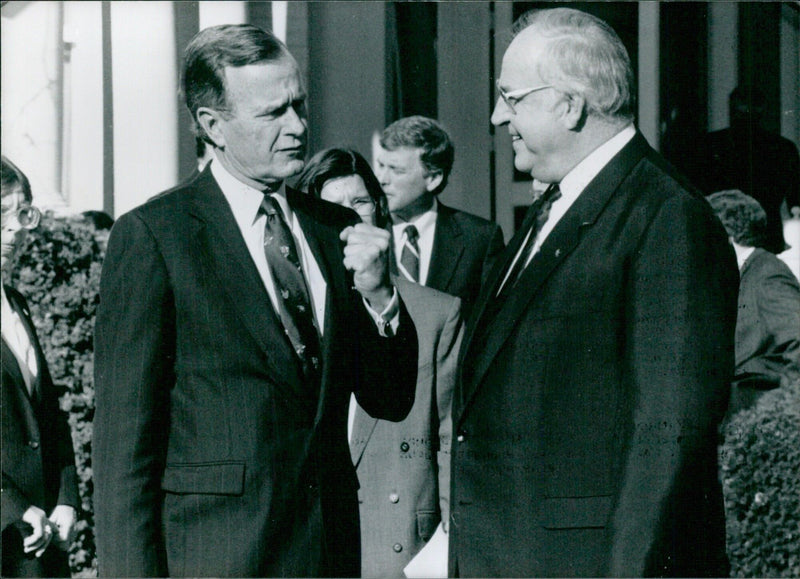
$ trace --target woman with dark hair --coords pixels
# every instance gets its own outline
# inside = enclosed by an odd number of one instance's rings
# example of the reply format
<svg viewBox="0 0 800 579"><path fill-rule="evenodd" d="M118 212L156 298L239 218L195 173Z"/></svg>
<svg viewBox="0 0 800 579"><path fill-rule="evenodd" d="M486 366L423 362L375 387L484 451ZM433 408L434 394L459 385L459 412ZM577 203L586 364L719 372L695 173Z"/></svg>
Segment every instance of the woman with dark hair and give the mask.
<svg viewBox="0 0 800 579"><path fill-rule="evenodd" d="M360 485L359 492L363 577L402 576L406 566L439 529L437 538L432 545L438 555L438 569L427 568L422 571L426 577L446 576L446 533L449 514L449 462L452 424L450 410L462 329L459 298L411 282L394 274L393 281L417 328L419 348L418 377L414 406L405 421L394 423L372 418L352 400L348 423L348 434L353 461L356 467ZM295 187L314 196L355 210L364 222L392 231L387 201L378 181L366 160L358 153L350 149L335 148L322 151L309 160ZM396 260L392 254L392 271L396 271Z"/></svg>
<svg viewBox="0 0 800 579"><path fill-rule="evenodd" d="M73 447L66 415L60 410L56 391L25 300L21 294L5 284L14 256L22 248L27 231L38 226L41 214L32 204L32 196L28 178L3 155L2 160L2 328L2 506L2 577L70 577L67 552L72 541L79 499Z"/></svg>

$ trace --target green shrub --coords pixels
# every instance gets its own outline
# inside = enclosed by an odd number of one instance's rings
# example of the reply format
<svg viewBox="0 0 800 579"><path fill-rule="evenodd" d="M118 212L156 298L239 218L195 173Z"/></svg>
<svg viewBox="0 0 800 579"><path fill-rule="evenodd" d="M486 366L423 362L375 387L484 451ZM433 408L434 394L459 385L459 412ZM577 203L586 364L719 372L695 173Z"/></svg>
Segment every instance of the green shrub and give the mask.
<svg viewBox="0 0 800 579"><path fill-rule="evenodd" d="M724 430L724 443L720 451L721 474L725 498L728 550L731 563L731 577L800 577L800 381L796 380L763 394L755 405L734 415Z"/></svg>
<svg viewBox="0 0 800 579"><path fill-rule="evenodd" d="M76 458L83 512L79 514L76 540L70 552L70 565L75 576L96 576L96 560L93 527L91 447L94 406L93 371L93 326L98 299L100 270L108 231L98 231L93 224L80 217L56 217L47 212L38 228L31 231L10 275L10 285L17 288L28 300L33 318L54 382L61 392L61 408L68 412Z"/></svg>

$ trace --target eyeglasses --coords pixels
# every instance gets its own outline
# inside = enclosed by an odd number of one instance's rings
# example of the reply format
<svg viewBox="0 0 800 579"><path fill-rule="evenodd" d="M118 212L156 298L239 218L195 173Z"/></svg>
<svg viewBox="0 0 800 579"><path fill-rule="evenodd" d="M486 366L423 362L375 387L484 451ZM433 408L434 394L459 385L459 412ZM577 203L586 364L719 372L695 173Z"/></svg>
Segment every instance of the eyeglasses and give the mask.
<svg viewBox="0 0 800 579"><path fill-rule="evenodd" d="M23 229L31 230L37 227L41 219L42 214L40 210L34 206L30 205L23 205L14 210L2 213L2 220L3 224L7 223L11 215L15 215L17 221Z"/></svg>
<svg viewBox="0 0 800 579"><path fill-rule="evenodd" d="M550 85L544 85L536 87L519 89L507 92L500 88L499 80L495 83L500 96L513 114L516 114L515 105L517 103L530 94L542 90L549 88L554 88Z"/></svg>

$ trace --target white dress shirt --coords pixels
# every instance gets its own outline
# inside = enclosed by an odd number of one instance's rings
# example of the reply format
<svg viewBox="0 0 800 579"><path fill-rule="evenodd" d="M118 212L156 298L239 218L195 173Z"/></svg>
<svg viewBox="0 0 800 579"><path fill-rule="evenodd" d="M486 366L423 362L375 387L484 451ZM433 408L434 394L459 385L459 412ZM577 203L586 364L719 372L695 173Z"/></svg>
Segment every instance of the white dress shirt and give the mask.
<svg viewBox="0 0 800 579"><path fill-rule="evenodd" d="M263 247L266 215L259 210L264 197L264 193L246 185L231 175L218 160L214 159L211 163L210 170L230 206L248 249L268 293L275 312L279 313L278 297ZM327 284L306 239L300 223L288 204L285 193L285 184L281 184L280 188L273 196L278 202L283 212L285 220L293 235L305 278L308 287L316 324L322 337L324 330ZM387 327L396 332L399 325L399 310L397 293L395 289L390 302L382 312L376 312L364 299L363 302L368 312L375 322L381 335L387 335Z"/></svg>
<svg viewBox="0 0 800 579"><path fill-rule="evenodd" d="M420 254L419 265L419 285L426 285L430 267L438 210L438 201L434 197L432 208L408 222L403 222L392 226L395 252L395 258L398 264L402 256L403 247L407 238L405 230L409 225L414 225L417 229L419 236L417 242Z"/></svg>
<svg viewBox="0 0 800 579"><path fill-rule="evenodd" d="M586 187L627 143L637 134L633 125L629 125L596 149L575 166L559 183L561 197L552 204L547 220L538 231L533 250L528 257L525 267L539 250L546 239ZM498 290L497 296L505 284L509 275L527 244L527 236L507 272L502 284Z"/></svg>
<svg viewBox="0 0 800 579"><path fill-rule="evenodd" d="M0 287L0 298L2 337L13 353L17 361L30 396L33 392L33 386L38 375L38 367L35 350L30 337L18 313L11 307L4 290Z"/></svg>

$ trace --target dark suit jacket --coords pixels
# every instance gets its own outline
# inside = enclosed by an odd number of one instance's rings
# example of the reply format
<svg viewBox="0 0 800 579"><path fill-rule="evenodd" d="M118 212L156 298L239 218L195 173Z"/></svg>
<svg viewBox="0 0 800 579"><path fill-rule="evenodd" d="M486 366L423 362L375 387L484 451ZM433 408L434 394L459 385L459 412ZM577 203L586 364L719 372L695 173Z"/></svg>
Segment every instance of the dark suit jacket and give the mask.
<svg viewBox="0 0 800 579"><path fill-rule="evenodd" d="M403 577L403 569L431 537L441 521L447 521L449 516L450 468L451 435L452 431L451 405L462 333L460 302L457 298L400 278L396 284L417 330L419 345L418 376L414 406L406 419L398 423L371 418L360 406L356 411L350 447L360 485L358 496L361 521L362 558L361 572L363 577Z"/></svg>
<svg viewBox="0 0 800 579"><path fill-rule="evenodd" d="M735 258L724 231L701 196L688 190L638 134L587 187L555 227L503 303L493 297L504 272L503 262L495 269L480 298L462 346L461 377L454 394L450 548L451 572L467 577L504 576L570 576L727 575L723 502L717 474L717 427L725 412L732 367L738 278ZM501 262L512 260L525 234L523 229L510 244Z"/></svg>
<svg viewBox="0 0 800 579"><path fill-rule="evenodd" d="M461 298L462 302L462 319L467 320L480 291L482 282L486 279L494 264L504 247L502 231L497 224L473 215L447 207L440 202L438 206L438 211L429 271L425 285Z"/></svg>
<svg viewBox="0 0 800 579"><path fill-rule="evenodd" d="M95 341L96 413L94 423L95 508L99 571L109 576L286 576L357 575L359 571L357 480L347 445L346 414L351 390L367 410L388 420L404 419L412 404L416 373L417 341L413 324L402 307L399 334L392 339L381 338L343 266L339 232L346 224L360 221L352 211L288 190L288 198L327 281L322 376L317 395L304 394L314 386L304 383L298 361L275 312L225 198L208 169L195 180L159 196L122 217L113 228L102 275Z"/></svg>
<svg viewBox="0 0 800 579"><path fill-rule="evenodd" d="M49 514L59 504L72 506L77 510L80 506L72 440L66 414L60 410L57 391L53 383L24 298L14 289L5 287L10 306L19 314L34 348L39 371L34 386L34 396L29 395L16 358L6 342L2 340L2 482L3 575L22 573L22 569L40 576L68 576L67 555L52 544L41 559L24 561L22 550L22 534L28 535L29 526L21 521L22 514L33 504Z"/></svg>
<svg viewBox="0 0 800 579"><path fill-rule="evenodd" d="M745 261L741 270L738 302L739 306L736 333L736 365L731 412L747 406L758 391L779 387L782 376L797 376L800 371L800 284L786 264L769 252L757 248Z"/></svg>

